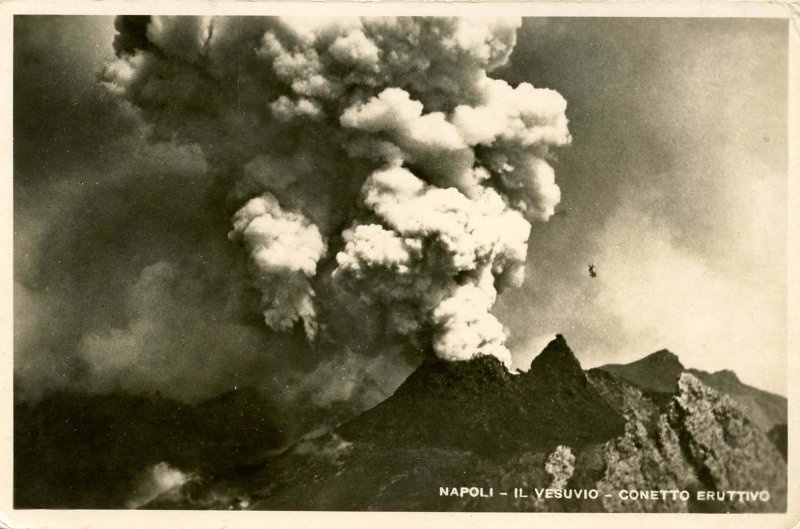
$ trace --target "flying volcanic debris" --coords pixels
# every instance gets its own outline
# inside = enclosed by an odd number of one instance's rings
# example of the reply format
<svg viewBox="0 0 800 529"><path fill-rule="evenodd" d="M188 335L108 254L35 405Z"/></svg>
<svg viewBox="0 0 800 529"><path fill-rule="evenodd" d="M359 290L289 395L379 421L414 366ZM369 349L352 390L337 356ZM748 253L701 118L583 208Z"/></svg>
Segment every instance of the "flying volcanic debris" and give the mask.
<svg viewBox="0 0 800 529"><path fill-rule="evenodd" d="M276 331L289 330L301 322L310 341L392 341L432 350L442 359L461 360L485 353L510 364L505 329L490 312L500 290L522 284L531 221L547 221L561 197L548 161L551 148L569 144L565 100L557 92L523 83L516 87L487 75L507 62L515 44L520 19L416 18L267 18L121 17L117 20L116 59L103 73L106 87L139 110L157 136L199 145L227 187L233 214L230 238L242 245L248 254L253 284L261 291L264 322ZM343 327L343 321L369 323Z"/></svg>

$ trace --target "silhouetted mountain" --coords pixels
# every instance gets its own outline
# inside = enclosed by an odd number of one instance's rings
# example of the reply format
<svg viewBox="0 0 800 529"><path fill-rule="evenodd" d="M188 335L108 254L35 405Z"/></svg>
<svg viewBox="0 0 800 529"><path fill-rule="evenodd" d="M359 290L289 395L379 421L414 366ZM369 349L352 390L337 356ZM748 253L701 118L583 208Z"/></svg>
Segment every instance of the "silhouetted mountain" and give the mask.
<svg viewBox="0 0 800 529"><path fill-rule="evenodd" d="M674 393L679 378L682 373L690 373L707 385L737 401L752 421L765 432L769 432L774 426L787 423L787 402L785 398L742 383L733 371L723 370L711 373L695 369L686 369L681 363L676 355L666 350L661 350L637 361L626 364L608 364L599 368L632 383L646 392L662 393L668 396Z"/></svg>
<svg viewBox="0 0 800 529"><path fill-rule="evenodd" d="M627 364L610 364L602 366L600 368L636 385L644 390L671 394L675 392L680 374L684 372L685 368L681 363L676 355L667 350L660 350L641 359Z"/></svg>
<svg viewBox="0 0 800 529"><path fill-rule="evenodd" d="M158 396L129 395L125 394L89 395L74 393L56 393L36 402L16 404L14 408L14 469L15 479L14 500L16 508L122 508L142 471L164 460L180 468L201 468L212 462L217 469L245 464L253 454L282 446L286 442L283 432L271 419L271 403L256 390L240 390L228 393L194 406Z"/></svg>
<svg viewBox="0 0 800 529"><path fill-rule="evenodd" d="M608 439L621 433L624 427L623 419L604 402L590 385L577 360L560 334L533 362L529 372L512 376L495 357L485 356L462 362L427 361L408 378L391 397L338 429L337 433L347 440L360 440L392 446L417 446L467 450L481 455L498 456L525 449L553 447L565 443L576 446Z"/></svg>
<svg viewBox="0 0 800 529"><path fill-rule="evenodd" d="M772 512L786 509L786 465L775 446L733 399L716 391L688 373L678 373L671 394L644 390L602 368L585 372L560 334L534 359L528 373L511 374L493 357L481 357L462 362L426 361L387 400L330 433L298 442L280 455L252 465L173 488L149 504L148 508L303 510L533 511ZM574 488L601 492L596 498L524 499L498 495L520 487L532 493L533 487ZM673 372L680 363L668 352L660 352L637 364L635 373L662 389L666 379L657 375L664 371ZM698 491L768 490L771 496L765 501L699 501L694 493ZM690 501L677 499L625 501L618 494L620 490L690 490ZM491 499L442 494L439 489L463 486L492 487L498 494Z"/></svg>

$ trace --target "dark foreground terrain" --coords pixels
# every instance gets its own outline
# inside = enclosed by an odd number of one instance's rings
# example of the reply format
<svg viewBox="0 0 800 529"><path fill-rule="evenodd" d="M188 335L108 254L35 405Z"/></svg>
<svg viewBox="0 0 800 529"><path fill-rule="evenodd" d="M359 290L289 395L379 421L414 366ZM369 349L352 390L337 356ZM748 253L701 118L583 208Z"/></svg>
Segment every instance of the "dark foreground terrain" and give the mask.
<svg viewBox="0 0 800 529"><path fill-rule="evenodd" d="M162 460L185 473L175 483L166 478L149 496L144 508L307 510L759 512L786 511L786 399L744 385L730 372L709 373L686 370L672 353L661 351L637 362L584 371L560 334L535 358L528 372L511 374L492 356L456 363L429 361L420 366L388 399L331 432L298 441L276 455L273 451L283 440L256 412L257 396L188 407L169 402L131 419L151 428L134 427L120 436L111 413L77 417L78 422L91 421L96 432L63 444L50 435L64 435L63 417L73 412L42 401L37 407L17 407L15 487L17 506L122 507L139 471ZM184 423L183 442L158 450L159 421L175 421L178 416ZM688 492L688 500L669 494L657 499L627 499L630 490ZM572 498L536 498L546 488L571 491ZM118 472L118 490L93 486L92 482L114 481L109 472ZM461 493L461 487L483 488L484 498ZM717 492L716 500L699 499L699 494ZM77 484L64 491L58 488L71 479ZM251 423L255 435L242 434ZM59 472L41 464L48 459ZM517 488L528 497L513 497Z"/></svg>

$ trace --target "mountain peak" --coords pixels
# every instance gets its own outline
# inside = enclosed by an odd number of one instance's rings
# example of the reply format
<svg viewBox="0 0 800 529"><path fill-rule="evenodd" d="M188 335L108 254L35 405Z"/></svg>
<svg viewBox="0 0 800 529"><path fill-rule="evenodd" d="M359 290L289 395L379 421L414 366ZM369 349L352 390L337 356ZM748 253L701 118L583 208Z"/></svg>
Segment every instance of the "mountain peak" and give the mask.
<svg viewBox="0 0 800 529"><path fill-rule="evenodd" d="M562 334L557 334L554 340L550 341L540 354L535 357L531 363L530 372L537 372L557 370L564 372L571 372L582 371L580 363L573 352L568 345Z"/></svg>
<svg viewBox="0 0 800 529"><path fill-rule="evenodd" d="M477 355L468 360L458 361L448 361L437 359L428 359L398 388L398 392L408 392L423 391L427 393L450 395L453 391L466 392L481 392L484 386L504 385L508 381L510 374L504 364L496 357L489 355Z"/></svg>
<svg viewBox="0 0 800 529"><path fill-rule="evenodd" d="M666 349L662 349L629 364L610 364L602 366L599 369L609 372L646 390L672 394L677 390L677 384L680 374L686 370L680 361L678 356Z"/></svg>
<svg viewBox="0 0 800 529"><path fill-rule="evenodd" d="M725 369L714 372L712 375L723 381L730 383L734 383L741 384L741 382L737 375L734 371L728 369Z"/></svg>
<svg viewBox="0 0 800 529"><path fill-rule="evenodd" d="M617 412L605 403L589 384L585 374L563 337L558 335L532 363L531 372L517 376L510 374L502 362L492 356L477 356L469 360L452 362L428 359L386 400L340 427L336 433L346 440L393 446L400 444L472 451L484 455L492 455L536 448L547 448L564 443L577 447L593 442L603 442L624 431L624 422Z"/></svg>
<svg viewBox="0 0 800 529"><path fill-rule="evenodd" d="M667 349L661 349L643 358L642 360L650 359L651 361L655 361L667 364L680 365L683 370L683 367L678 356L672 352Z"/></svg>

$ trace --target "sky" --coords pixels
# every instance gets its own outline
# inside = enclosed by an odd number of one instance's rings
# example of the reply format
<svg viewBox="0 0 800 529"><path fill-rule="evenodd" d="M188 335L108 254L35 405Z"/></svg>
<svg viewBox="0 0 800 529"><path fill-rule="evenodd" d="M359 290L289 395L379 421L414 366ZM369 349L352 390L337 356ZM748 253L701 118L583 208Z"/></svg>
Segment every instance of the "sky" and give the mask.
<svg viewBox="0 0 800 529"><path fill-rule="evenodd" d="M706 370L734 369L746 383L785 393L786 191L787 25L780 21L717 19L560 19L528 22L519 34L519 42L505 75L512 81L527 79L558 90L567 100L573 144L560 152L556 173L562 192L561 215L533 229L528 257L529 279L521 289L507 292L499 301L498 314L513 329L511 345L520 365L555 332L563 332L585 366L630 361L665 347L677 354L685 365ZM599 276L592 281L586 272L587 263L595 264Z"/></svg>
<svg viewBox="0 0 800 529"><path fill-rule="evenodd" d="M508 331L513 365L524 369L554 335L562 332L584 367L631 361L665 347L675 352L686 366L712 371L733 368L744 382L785 395L786 274L787 22L741 19L525 19L509 62L491 74L515 86L523 82L558 91L566 100L572 144L554 149L553 167L562 198L548 222L532 222L523 286L502 291L493 312ZM354 393L377 392L396 385L409 370L388 369L381 356L349 352L333 359L307 347L301 331L278 333L266 327L256 305L243 252L228 240L232 207L218 177L219 163L199 146L152 137L152 129L127 105L120 106L97 77L114 57L114 19L106 17L17 17L15 24L14 120L15 366L18 394L34 396L50 389L75 386L97 391L137 388L192 400L248 384L266 384L278 400L302 394L317 403L342 400ZM375 387L354 387L352 371L367 372ZM588 263L597 266L597 278L588 277Z"/></svg>

